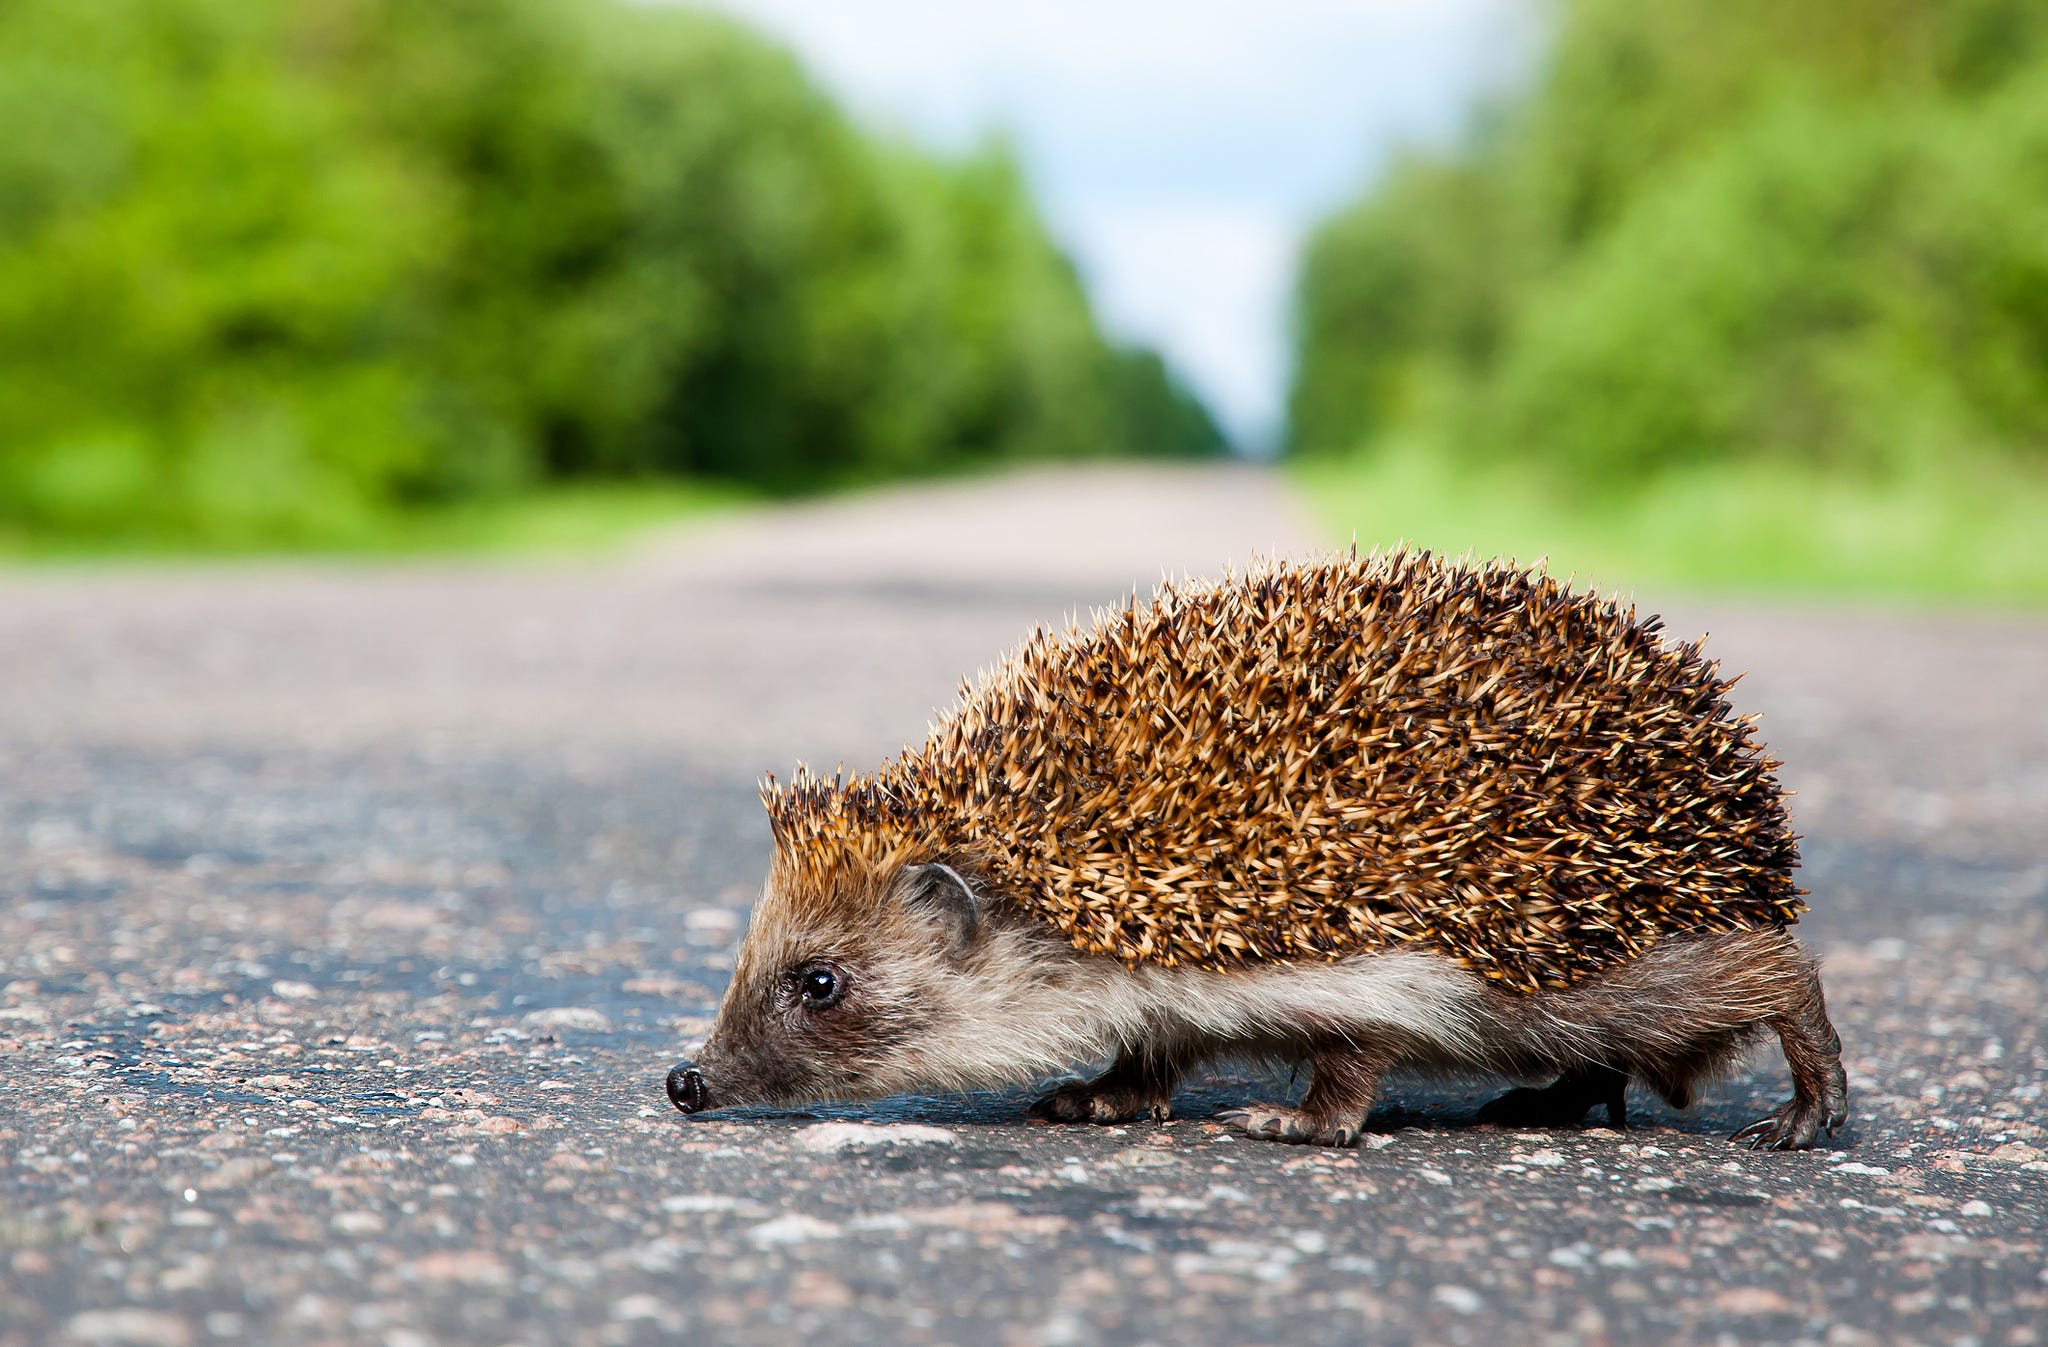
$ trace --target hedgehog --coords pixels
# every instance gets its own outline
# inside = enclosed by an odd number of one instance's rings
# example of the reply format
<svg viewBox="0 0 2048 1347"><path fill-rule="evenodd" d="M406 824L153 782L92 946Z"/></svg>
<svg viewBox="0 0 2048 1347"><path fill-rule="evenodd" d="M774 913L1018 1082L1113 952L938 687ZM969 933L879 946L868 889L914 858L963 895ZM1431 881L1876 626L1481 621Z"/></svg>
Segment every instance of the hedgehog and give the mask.
<svg viewBox="0 0 2048 1347"><path fill-rule="evenodd" d="M1533 569L1404 549L1298 560L1267 560L1213 582L1174 582L1059 631L1040 630L961 693L927 738L865 776L797 774L761 787L774 838L768 875L708 1040L666 1083L682 1112L1018 1086L1096 1062L1100 1074L1054 1082L1032 1111L1059 1123L1165 1119L1185 1074L1223 1059L1307 1068L1297 1103L1247 1103L1216 1118L1254 1138L1330 1146L1356 1145L1384 1078L1397 1071L1518 1083L1479 1111L1482 1125L1576 1127L1598 1107L1620 1128L1631 1082L1684 1109L1755 1042L1775 1033L1790 1067L1793 1098L1734 1136L1758 1148L1807 1149L1846 1122L1847 1085L1815 960L1787 930L1805 910L1785 798L1751 717L1734 714L1717 660L1662 635L1662 621Z"/></svg>

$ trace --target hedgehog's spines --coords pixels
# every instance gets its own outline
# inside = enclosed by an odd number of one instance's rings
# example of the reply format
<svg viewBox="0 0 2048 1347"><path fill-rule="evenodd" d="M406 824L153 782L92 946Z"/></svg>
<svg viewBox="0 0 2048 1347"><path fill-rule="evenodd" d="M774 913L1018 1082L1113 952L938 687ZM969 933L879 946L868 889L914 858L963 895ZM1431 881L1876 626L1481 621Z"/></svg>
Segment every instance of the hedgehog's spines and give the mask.
<svg viewBox="0 0 2048 1347"><path fill-rule="evenodd" d="M1753 717L1730 716L1717 666L1693 644L1662 645L1656 620L1497 560L1435 561L1426 550L1356 551L1303 566L1266 561L1214 585L1165 581L1151 603L1096 612L1093 632L1034 633L1002 664L982 671L927 741L871 777L827 783L807 773L763 789L784 861L820 881L836 867L973 849L1001 876L1010 900L1065 932L1078 947L1133 962L1235 964L1262 958L1325 958L1393 943L1432 943L1515 988L1562 982L1643 950L1664 932L1787 922L1802 909L1788 875L1797 853L1768 759L1752 739Z"/></svg>

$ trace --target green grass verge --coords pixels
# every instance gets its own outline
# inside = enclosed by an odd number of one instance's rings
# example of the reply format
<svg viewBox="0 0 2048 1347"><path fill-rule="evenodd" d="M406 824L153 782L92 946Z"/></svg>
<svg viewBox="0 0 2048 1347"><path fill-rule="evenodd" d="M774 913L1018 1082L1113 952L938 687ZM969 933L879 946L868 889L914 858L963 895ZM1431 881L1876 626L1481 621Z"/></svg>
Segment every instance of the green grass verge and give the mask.
<svg viewBox="0 0 2048 1347"><path fill-rule="evenodd" d="M401 517L389 547L413 552L458 551L497 554L598 554L616 550L648 534L742 507L755 498L745 489L723 485L658 483L562 486L527 496Z"/></svg>
<svg viewBox="0 0 2048 1347"><path fill-rule="evenodd" d="M460 555L500 557L599 555L619 550L646 535L744 507L755 496L740 487L702 483L638 482L554 486L521 495L424 509L341 515L303 533L186 532L129 531L106 534L0 531L0 559L28 563L155 557L205 558L310 555L353 557Z"/></svg>
<svg viewBox="0 0 2048 1347"><path fill-rule="evenodd" d="M1777 463L1727 463L1670 473L1630 491L1573 492L1529 469L1473 469L1406 445L1370 455L1298 462L1291 471L1329 535L1368 547L1403 540L1440 551L1537 560L1602 589L1658 588L1768 595L1822 595L1922 602L2048 603L2048 476L1987 468L1952 469L1894 482L1855 481L1808 466Z"/></svg>

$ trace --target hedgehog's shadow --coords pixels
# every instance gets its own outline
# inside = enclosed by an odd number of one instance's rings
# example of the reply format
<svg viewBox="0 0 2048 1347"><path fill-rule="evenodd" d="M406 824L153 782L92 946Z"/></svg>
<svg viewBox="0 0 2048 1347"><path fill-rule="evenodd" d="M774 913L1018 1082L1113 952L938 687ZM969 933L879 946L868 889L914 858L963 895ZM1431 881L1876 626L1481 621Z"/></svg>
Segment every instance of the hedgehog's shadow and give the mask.
<svg viewBox="0 0 2048 1347"><path fill-rule="evenodd" d="M860 1122L879 1124L906 1123L955 1127L1010 1126L1030 1121L1029 1108L1052 1081L1030 1087L939 1095L907 1094L861 1103L812 1105L801 1108L746 1107L719 1111L719 1118L767 1123ZM1687 1138L1722 1139L1774 1108L1790 1093L1782 1072L1746 1073L1714 1087L1687 1111L1674 1110L1647 1089L1631 1089L1627 1097L1628 1132L1675 1133ZM1584 1128L1498 1128L1479 1123L1478 1109L1512 1085L1502 1081L1483 1088L1452 1088L1431 1081L1397 1077L1366 1121L1368 1134L1402 1131L1499 1134L1505 1132L1554 1131L1562 1137L1577 1131L1606 1131L1603 1113L1595 1109ZM1295 1103L1305 1088L1305 1074L1221 1071L1194 1076L1175 1094L1173 1116L1176 1121L1200 1123L1250 1102Z"/></svg>
<svg viewBox="0 0 2048 1347"><path fill-rule="evenodd" d="M943 1126L992 1126L1022 1122L1038 1093L1034 1090L1010 1089L934 1095L905 1094L857 1103L822 1103L797 1107L751 1106L722 1109L708 1116L722 1120L771 1123L856 1122L886 1125L909 1123Z"/></svg>
<svg viewBox="0 0 2048 1347"><path fill-rule="evenodd" d="M1365 1122L1367 1134L1408 1130L1455 1133L1555 1132L1561 1136L1580 1131L1616 1131L1606 1126L1605 1111L1595 1108L1582 1127L1502 1127L1478 1121L1480 1108L1519 1083L1505 1080L1455 1085L1396 1073ZM1792 1091L1784 1070L1747 1072L1712 1086L1686 1110L1676 1110L1647 1088L1632 1086L1626 1096L1627 1127L1621 1133L1662 1132L1700 1139L1723 1139L1777 1107ZM1306 1088L1305 1074L1220 1071L1197 1078L1184 1085L1173 1102L1176 1119L1203 1121L1252 1101L1294 1105Z"/></svg>

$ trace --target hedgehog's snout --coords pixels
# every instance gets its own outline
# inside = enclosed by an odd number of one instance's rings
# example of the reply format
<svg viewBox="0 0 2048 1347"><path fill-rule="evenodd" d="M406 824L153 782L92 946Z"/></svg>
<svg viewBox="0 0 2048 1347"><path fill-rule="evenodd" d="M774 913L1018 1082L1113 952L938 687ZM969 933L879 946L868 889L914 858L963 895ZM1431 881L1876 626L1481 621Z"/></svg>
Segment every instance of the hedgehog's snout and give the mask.
<svg viewBox="0 0 2048 1347"><path fill-rule="evenodd" d="M667 1095L674 1107L687 1115L703 1111L710 1105L702 1073L687 1061L677 1065L669 1072L665 1082Z"/></svg>

